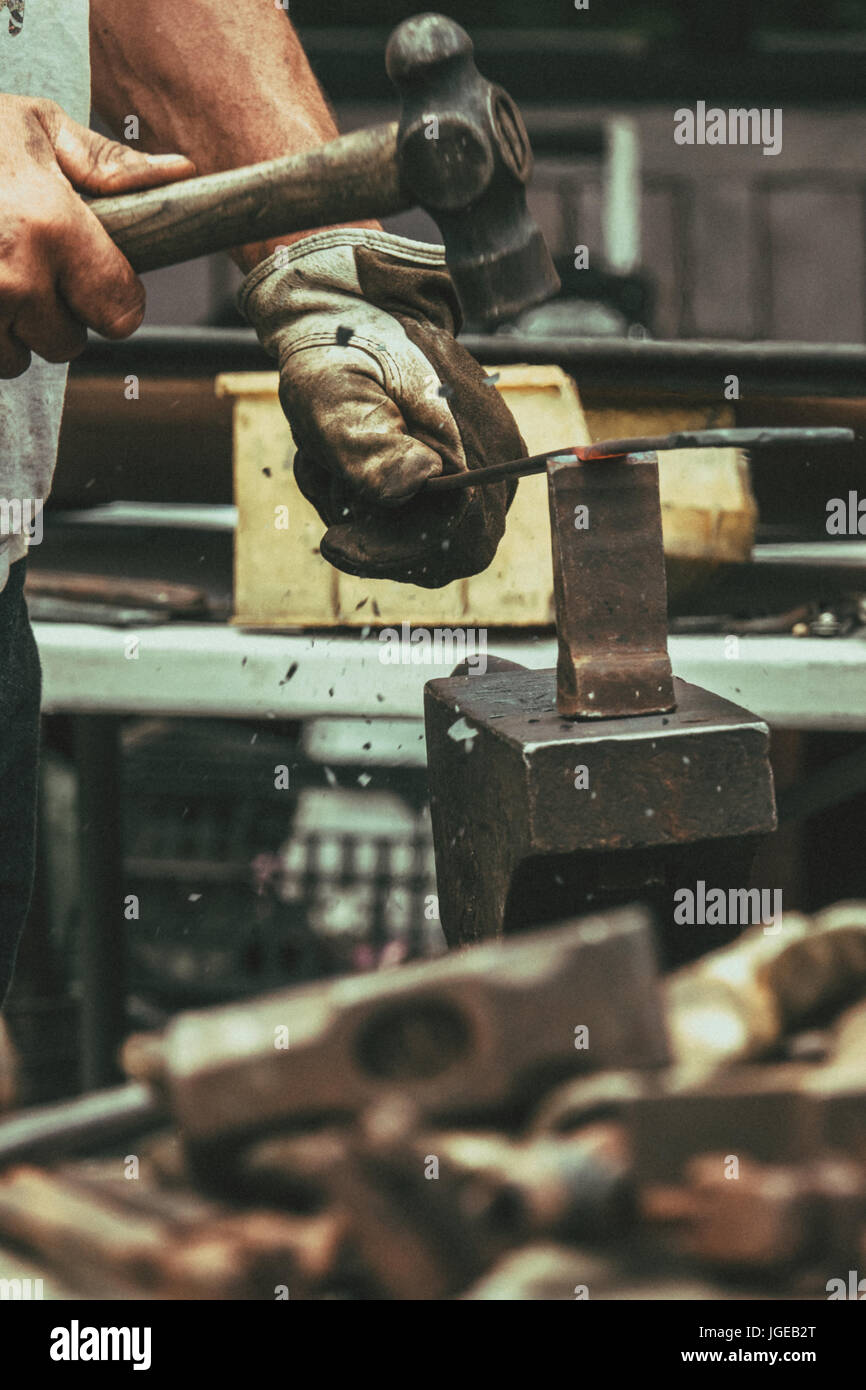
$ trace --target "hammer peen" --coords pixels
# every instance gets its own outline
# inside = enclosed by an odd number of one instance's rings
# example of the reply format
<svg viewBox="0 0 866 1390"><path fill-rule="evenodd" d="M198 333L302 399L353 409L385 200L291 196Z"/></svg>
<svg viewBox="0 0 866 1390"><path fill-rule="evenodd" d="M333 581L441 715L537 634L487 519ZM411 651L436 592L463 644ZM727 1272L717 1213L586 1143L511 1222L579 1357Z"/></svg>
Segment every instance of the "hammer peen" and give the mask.
<svg viewBox="0 0 866 1390"><path fill-rule="evenodd" d="M139 193L94 200L89 206L137 272L151 270L249 242L327 225L385 216L420 205L435 219L442 233L447 263L467 320L490 328L554 294L560 284L542 236L527 209L525 192L532 168L531 150L521 114L507 93L481 76L474 63L472 41L460 26L440 14L425 14L405 21L393 32L386 50L387 71L401 98L401 121L352 132L314 150Z"/></svg>

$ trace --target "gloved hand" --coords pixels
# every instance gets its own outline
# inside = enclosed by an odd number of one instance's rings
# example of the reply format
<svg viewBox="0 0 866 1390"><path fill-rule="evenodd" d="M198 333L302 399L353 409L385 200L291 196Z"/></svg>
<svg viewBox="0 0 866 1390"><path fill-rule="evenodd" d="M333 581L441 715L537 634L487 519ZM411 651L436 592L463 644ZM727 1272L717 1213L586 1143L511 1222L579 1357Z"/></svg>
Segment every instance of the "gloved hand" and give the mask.
<svg viewBox="0 0 866 1390"><path fill-rule="evenodd" d="M328 526L320 551L338 569L357 576L395 579L436 588L486 568L496 553L515 483L417 495L425 479L524 456L526 452L512 415L480 367L454 339L460 325L459 304L445 265L443 249L376 231L351 228L321 232L278 250L246 276L238 301L280 369L280 397L297 446L295 474L300 489Z"/></svg>

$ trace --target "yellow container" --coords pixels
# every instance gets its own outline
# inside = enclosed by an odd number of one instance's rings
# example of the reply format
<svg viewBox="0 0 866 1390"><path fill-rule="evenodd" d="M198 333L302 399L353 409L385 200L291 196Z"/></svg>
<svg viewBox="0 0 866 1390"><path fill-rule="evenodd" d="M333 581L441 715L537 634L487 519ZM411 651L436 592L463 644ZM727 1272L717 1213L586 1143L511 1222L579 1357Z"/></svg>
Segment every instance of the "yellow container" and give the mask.
<svg viewBox="0 0 866 1390"><path fill-rule="evenodd" d="M382 580L357 579L334 570L318 553L324 524L298 490L293 475L294 445L278 399L276 373L227 373L216 378L216 394L232 401L234 481L238 520L235 554L235 623L260 628L390 625L404 621L419 625L544 626L554 621L547 484L543 474L521 480L508 517L506 534L491 566L482 574L433 590ZM660 476L665 547L673 577L725 561L747 559L753 539L756 511L745 463L735 450L679 451L661 456ZM557 366L513 366L499 368L497 386L512 411L530 454L602 438L731 424L734 416L713 406L688 405L627 409L605 405L585 412L573 381Z"/></svg>

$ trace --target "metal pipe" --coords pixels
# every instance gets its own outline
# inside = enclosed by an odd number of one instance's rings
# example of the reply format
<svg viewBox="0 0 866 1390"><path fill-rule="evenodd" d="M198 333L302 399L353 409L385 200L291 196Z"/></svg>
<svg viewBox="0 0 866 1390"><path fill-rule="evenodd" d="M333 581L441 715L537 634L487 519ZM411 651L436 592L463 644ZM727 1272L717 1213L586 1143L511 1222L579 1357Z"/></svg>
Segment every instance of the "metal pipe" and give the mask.
<svg viewBox="0 0 866 1390"><path fill-rule="evenodd" d="M78 779L78 810L81 986L81 1059L83 1088L89 1090L114 1083L120 1074L116 1056L125 1031L125 924L123 902L119 730L119 720L110 716L78 716L74 722L76 764Z"/></svg>
<svg viewBox="0 0 866 1390"><path fill-rule="evenodd" d="M696 389L718 395L720 379L731 370L739 375L741 393L783 397L807 396L866 397L866 346L791 342L720 342L544 337L505 333L461 336L461 343L480 361L490 367L511 364L547 365L555 362L577 379L583 391L600 390L613 396L629 391L651 396L663 390L680 394ZM274 367L250 329L188 328L142 328L127 342L108 342L91 334L87 351L72 367L73 374L86 375L120 371L126 362L139 374L182 373L198 379L226 371L269 370Z"/></svg>
<svg viewBox="0 0 866 1390"><path fill-rule="evenodd" d="M165 1105L149 1087L137 1081L69 1100L15 1113L0 1122L0 1167L27 1161L52 1160L76 1153L89 1152L115 1140L153 1127L166 1117Z"/></svg>

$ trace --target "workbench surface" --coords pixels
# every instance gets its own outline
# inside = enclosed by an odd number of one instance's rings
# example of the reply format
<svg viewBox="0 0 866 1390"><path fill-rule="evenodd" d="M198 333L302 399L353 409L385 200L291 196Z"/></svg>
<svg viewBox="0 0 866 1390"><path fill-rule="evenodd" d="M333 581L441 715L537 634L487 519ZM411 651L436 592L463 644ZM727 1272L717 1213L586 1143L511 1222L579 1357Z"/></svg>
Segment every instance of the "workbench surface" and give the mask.
<svg viewBox="0 0 866 1390"><path fill-rule="evenodd" d="M424 682L451 674L454 657L417 665L388 664L376 630L366 635L252 632L218 623L175 623L143 629L118 629L90 624L34 623L43 667L43 706L44 712L292 719L332 716L422 718ZM737 656L730 655L732 640L721 634L670 637L669 647L675 675L710 690L783 728L866 729L866 633L860 630L846 637L741 636L736 642ZM488 634L486 650L535 669L556 665L556 642L551 638Z"/></svg>

